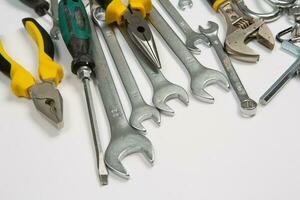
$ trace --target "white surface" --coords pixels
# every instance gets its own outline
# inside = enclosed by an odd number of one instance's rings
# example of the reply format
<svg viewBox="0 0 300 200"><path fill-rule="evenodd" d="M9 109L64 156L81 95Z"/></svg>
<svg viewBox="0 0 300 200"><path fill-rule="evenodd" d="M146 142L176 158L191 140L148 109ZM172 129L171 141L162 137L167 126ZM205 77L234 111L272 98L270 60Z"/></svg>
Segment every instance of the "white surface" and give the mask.
<svg viewBox="0 0 300 200"><path fill-rule="evenodd" d="M65 127L59 132L35 111L31 101L15 98L9 88L9 81L4 75L0 74L0 120L1 128L0 151L0 200L10 200L87 199L91 200L102 199L141 199L145 200L166 199L239 200L243 199L268 200L299 200L300 179L299 110L297 106L300 100L299 80L295 79L289 83L281 93L267 107L259 107L257 116L251 119L244 119L239 116L237 102L232 92L228 93L217 87L209 87L209 91L216 99L215 105L208 105L200 102L191 96L189 106L173 101L168 104L177 112L174 118L163 116L160 129L151 122L145 123L149 138L153 143L156 153L156 161L154 167L150 167L136 154L125 159L123 163L131 175L131 180L123 181L112 174L109 178L109 186L101 187L97 178L89 124L82 86L79 80L71 74L69 67L71 59L63 44L61 41L55 43L59 53L57 60L65 67L65 78L59 88L64 98ZM21 18L28 16L36 17L36 15L17 1L0 0L0 23L2 27L0 31L5 48L18 62L36 74L36 48L22 27ZM265 91L287 68L297 58L282 51L278 43L272 53L256 43L250 43L251 47L255 48L262 55L259 64L246 64L234 61L235 67L251 97L257 100ZM183 67L175 56L169 52L158 36L157 43L163 65L163 72L167 78L189 90L189 79ZM194 9L181 13L196 30L198 24L205 25L208 20L214 20L220 24L221 39L224 39L225 26L221 17L213 12L205 1L194 0ZM129 62L147 102L151 103L152 90L145 76L132 58ZM110 134L102 105L94 88L95 93L97 112L104 145L107 146ZM202 55L197 57L205 65L216 69L223 70L213 50L203 47ZM285 17L269 25L275 33L290 25L289 20ZM114 74L126 112L130 114L130 107L118 77ZM38 19L45 27L50 28L50 21L47 17ZM248 1L249 5L253 9L256 1ZM174 23L168 19L175 29ZM174 4L178 1L172 0Z"/></svg>

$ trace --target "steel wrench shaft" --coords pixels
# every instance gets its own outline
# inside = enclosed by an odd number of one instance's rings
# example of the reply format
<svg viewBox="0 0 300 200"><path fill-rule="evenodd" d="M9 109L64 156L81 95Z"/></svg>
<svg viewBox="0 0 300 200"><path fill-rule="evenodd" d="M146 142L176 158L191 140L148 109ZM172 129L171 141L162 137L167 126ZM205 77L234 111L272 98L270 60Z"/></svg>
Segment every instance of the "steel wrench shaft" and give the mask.
<svg viewBox="0 0 300 200"><path fill-rule="evenodd" d="M58 19L59 18L58 15L58 0L51 0L51 8L53 23L53 25L50 31L50 36L51 34L52 39L58 40L59 38L59 33L60 31Z"/></svg>
<svg viewBox="0 0 300 200"><path fill-rule="evenodd" d="M204 43L209 44L209 42L205 36L203 34L195 32L190 26L184 19L172 4L169 0L158 0L174 21L180 28L184 34L186 38L186 45L189 50L196 54L198 54L201 52L199 48L196 47L196 45L203 42Z"/></svg>
<svg viewBox="0 0 300 200"><path fill-rule="evenodd" d="M202 28L204 27L199 26L199 30L208 38L211 44L214 48L222 64L232 86L236 94L239 99L241 108L240 108L243 116L247 117L251 117L255 115L256 113L257 108L257 104L254 100L250 99L245 88L244 87L228 55L224 50L224 48L218 36L218 32L219 28L218 24L215 23L209 20L208 24L209 28L207 29Z"/></svg>

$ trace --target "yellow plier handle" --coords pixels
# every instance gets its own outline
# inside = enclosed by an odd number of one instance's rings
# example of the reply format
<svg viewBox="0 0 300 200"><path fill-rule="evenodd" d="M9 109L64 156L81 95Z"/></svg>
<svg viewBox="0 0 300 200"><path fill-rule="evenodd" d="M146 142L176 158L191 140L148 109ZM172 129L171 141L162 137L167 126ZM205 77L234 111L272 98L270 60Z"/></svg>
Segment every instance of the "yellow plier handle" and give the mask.
<svg viewBox="0 0 300 200"><path fill-rule="evenodd" d="M19 97L23 97L30 98L29 89L29 88L33 86L37 83L36 82L32 75L25 69L20 65L13 60L6 52L3 47L1 40L0 43L0 71L4 73L6 75L11 79L11 88L15 95Z"/></svg>
<svg viewBox="0 0 300 200"><path fill-rule="evenodd" d="M123 15L127 12L128 8L122 1L123 0L99 0L100 5L106 9L106 22L109 24L116 22L118 24L122 24L123 19ZM145 16L150 13L152 9L152 4L151 0L129 0L129 5L131 9L140 11L143 17L147 17Z"/></svg>
<svg viewBox="0 0 300 200"><path fill-rule="evenodd" d="M26 30L37 44L39 57L39 66L38 70L40 79L43 81L51 81L57 85L60 83L64 76L63 69L60 65L53 60L54 58L54 46L50 36L49 35L46 31L35 19L31 18L24 18L22 21L24 26Z"/></svg>

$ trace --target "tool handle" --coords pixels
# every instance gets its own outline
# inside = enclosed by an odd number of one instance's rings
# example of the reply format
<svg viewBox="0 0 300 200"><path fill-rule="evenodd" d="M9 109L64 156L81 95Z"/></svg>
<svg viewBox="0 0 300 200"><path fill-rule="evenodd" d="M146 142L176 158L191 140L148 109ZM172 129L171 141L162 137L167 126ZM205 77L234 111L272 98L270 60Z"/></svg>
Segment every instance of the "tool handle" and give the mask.
<svg viewBox="0 0 300 200"><path fill-rule="evenodd" d="M11 88L14 94L19 97L23 97L30 98L29 89L31 87L36 84L36 83L32 75L20 65L13 60L6 52L3 47L1 40L0 43L0 71L2 72L11 79Z"/></svg>
<svg viewBox="0 0 300 200"><path fill-rule="evenodd" d="M22 21L24 26L26 30L35 42L37 44L39 57L39 68L38 70L40 79L44 81L51 81L55 83L57 85L60 83L64 76L63 69L59 64L54 61L54 45L49 34L47 32L35 19L31 18L24 18Z"/></svg>
<svg viewBox="0 0 300 200"><path fill-rule="evenodd" d="M43 0L20 0L29 7L35 10L36 13L40 16L44 16L46 14L50 7L50 5L47 1Z"/></svg>
<svg viewBox="0 0 300 200"><path fill-rule="evenodd" d="M207 1L213 8L216 12L217 12L220 6L221 5L228 0L207 0Z"/></svg>
<svg viewBox="0 0 300 200"><path fill-rule="evenodd" d="M68 49L74 60L72 62L72 73L77 74L78 69L84 66L90 67L93 71L94 63L91 54L90 41L91 37L91 33L88 16L86 12L85 7L81 0L61 0L59 4L59 23L63 39Z"/></svg>

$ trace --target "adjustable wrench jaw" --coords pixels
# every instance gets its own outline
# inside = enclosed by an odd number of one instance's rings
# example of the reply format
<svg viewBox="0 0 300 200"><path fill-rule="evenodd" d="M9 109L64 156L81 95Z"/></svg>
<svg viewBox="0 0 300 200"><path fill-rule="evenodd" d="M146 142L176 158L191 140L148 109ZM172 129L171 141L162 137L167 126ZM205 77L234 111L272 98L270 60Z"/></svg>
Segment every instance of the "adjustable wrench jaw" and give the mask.
<svg viewBox="0 0 300 200"><path fill-rule="evenodd" d="M226 21L227 25L227 36L225 40L225 49L232 57L245 62L257 62L260 56L253 50L247 46L247 43L255 39L261 44L267 48L271 50L275 47L275 40L272 33L268 27L263 20L257 19L252 18L245 15L241 12L237 6L230 1L226 1L226 2L222 4L219 8L219 12L223 15Z"/></svg>

